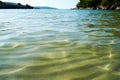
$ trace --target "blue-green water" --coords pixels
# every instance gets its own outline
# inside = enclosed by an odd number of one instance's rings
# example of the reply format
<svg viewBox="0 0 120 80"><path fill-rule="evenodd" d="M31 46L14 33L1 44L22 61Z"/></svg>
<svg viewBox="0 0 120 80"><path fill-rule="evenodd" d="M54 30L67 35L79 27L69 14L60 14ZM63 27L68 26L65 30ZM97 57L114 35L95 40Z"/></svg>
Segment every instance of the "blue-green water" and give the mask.
<svg viewBox="0 0 120 80"><path fill-rule="evenodd" d="M0 80L120 80L120 11L115 11L95 10L41 10L37 9L29 10L19 10L0 10Z"/></svg>

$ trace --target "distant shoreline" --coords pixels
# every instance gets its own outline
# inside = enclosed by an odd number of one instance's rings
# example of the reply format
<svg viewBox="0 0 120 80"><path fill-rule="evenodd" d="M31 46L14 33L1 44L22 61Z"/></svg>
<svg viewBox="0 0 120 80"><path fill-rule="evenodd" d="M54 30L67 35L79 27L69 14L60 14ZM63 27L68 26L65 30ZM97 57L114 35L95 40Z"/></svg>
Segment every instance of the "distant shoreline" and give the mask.
<svg viewBox="0 0 120 80"><path fill-rule="evenodd" d="M0 1L0 9L33 9L35 7L28 5L29 4L24 5L20 3L7 2L4 2Z"/></svg>
<svg viewBox="0 0 120 80"><path fill-rule="evenodd" d="M59 9L57 8L45 6L32 6L28 4L24 5L20 3L8 2L6 2L0 1L0 9Z"/></svg>

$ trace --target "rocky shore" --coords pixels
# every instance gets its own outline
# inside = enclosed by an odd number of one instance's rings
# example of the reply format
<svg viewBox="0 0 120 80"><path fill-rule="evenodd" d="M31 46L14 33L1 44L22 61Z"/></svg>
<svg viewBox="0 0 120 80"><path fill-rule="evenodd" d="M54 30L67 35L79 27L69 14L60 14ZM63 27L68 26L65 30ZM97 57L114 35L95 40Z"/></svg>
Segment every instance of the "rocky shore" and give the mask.
<svg viewBox="0 0 120 80"><path fill-rule="evenodd" d="M120 1L118 0L80 0L77 5L76 4L77 9L97 9L100 10L98 9L103 10L120 10Z"/></svg>

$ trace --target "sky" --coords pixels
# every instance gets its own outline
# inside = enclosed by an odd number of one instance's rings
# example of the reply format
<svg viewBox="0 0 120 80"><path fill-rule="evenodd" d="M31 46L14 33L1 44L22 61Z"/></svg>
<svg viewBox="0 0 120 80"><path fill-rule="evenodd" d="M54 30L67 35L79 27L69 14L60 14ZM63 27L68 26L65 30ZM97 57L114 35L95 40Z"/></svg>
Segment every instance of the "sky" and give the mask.
<svg viewBox="0 0 120 80"><path fill-rule="evenodd" d="M45 6L54 7L62 9L66 9L75 8L75 6L79 0L0 0L3 1L11 2L15 2L19 3L17 2L24 4L28 4L32 6Z"/></svg>

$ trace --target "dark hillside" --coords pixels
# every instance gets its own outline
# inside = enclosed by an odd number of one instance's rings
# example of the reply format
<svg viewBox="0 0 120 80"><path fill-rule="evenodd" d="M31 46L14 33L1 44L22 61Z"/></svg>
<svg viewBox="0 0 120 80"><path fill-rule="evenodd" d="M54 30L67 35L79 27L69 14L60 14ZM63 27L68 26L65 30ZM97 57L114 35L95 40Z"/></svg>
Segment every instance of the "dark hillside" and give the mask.
<svg viewBox="0 0 120 80"><path fill-rule="evenodd" d="M76 6L78 9L97 9L110 10L120 10L120 0L80 0Z"/></svg>
<svg viewBox="0 0 120 80"><path fill-rule="evenodd" d="M22 3L16 3L8 2L4 2L0 1L0 9L33 9L33 7L27 4L25 5L20 4Z"/></svg>

